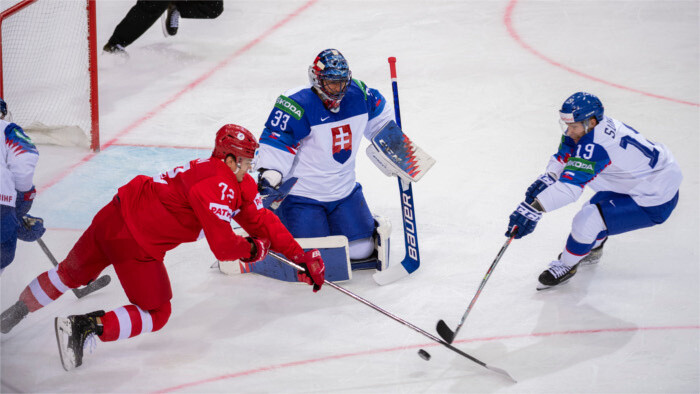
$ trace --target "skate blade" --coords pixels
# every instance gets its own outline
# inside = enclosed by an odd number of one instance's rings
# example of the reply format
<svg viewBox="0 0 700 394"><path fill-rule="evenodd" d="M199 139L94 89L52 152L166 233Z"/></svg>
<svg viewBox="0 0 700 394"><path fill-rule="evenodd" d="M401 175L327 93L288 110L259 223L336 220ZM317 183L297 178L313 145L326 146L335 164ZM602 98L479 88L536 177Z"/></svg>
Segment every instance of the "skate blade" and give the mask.
<svg viewBox="0 0 700 394"><path fill-rule="evenodd" d="M167 22L167 17L168 11L166 8L166 12L163 13L160 19L161 19L161 24L163 36L166 38L173 37L168 33L166 24Z"/></svg>
<svg viewBox="0 0 700 394"><path fill-rule="evenodd" d="M64 370L69 371L75 368L75 358L71 349L68 348L68 339L72 334L72 326L69 319L65 318L55 317L55 329L60 359Z"/></svg>
<svg viewBox="0 0 700 394"><path fill-rule="evenodd" d="M537 287L537 291L539 291L551 289L560 287L567 282L572 279L570 278L555 285L545 285L541 283L538 281Z"/></svg>
<svg viewBox="0 0 700 394"><path fill-rule="evenodd" d="M600 260L600 258L595 258L597 259L594 259L586 261L581 261L580 265L583 266L589 266L598 264Z"/></svg>

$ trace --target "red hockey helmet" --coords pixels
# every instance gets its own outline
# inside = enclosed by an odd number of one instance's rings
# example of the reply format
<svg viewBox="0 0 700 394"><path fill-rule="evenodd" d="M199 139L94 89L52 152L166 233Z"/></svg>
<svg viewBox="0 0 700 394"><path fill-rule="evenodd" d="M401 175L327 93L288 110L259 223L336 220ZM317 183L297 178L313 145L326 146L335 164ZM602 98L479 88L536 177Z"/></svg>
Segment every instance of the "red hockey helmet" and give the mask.
<svg viewBox="0 0 700 394"><path fill-rule="evenodd" d="M215 147L212 154L212 157L223 159L229 154L233 155L237 158L246 158L253 159L255 152L259 145L251 132L244 127L233 124L226 124L217 131L215 142Z"/></svg>

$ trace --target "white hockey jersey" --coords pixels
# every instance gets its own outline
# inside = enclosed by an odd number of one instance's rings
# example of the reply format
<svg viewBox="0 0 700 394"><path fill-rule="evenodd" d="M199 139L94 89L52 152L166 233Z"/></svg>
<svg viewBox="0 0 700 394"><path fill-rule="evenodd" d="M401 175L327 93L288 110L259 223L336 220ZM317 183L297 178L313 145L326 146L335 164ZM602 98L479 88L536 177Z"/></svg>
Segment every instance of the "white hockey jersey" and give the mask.
<svg viewBox="0 0 700 394"><path fill-rule="evenodd" d="M584 136L576 143L569 137L563 136L558 152L550 159L546 172L558 175L558 182L541 192L537 197L545 211L549 212L575 201L582 193L585 186L589 186L595 191L609 191L629 195L639 206L648 207L661 205L672 199L678 191L682 178L682 173L670 150L662 144L649 141L636 130L615 119L606 116L593 130Z"/></svg>
<svg viewBox="0 0 700 394"><path fill-rule="evenodd" d="M352 80L342 101L338 113L329 112L315 93L307 86L290 90L279 97L265 125L255 162L255 169L273 169L282 173L284 179L297 176L298 180L290 194L326 202L339 200L349 195L355 186L355 161L363 134L368 138L388 121L393 119L393 111L386 105L386 100L377 90L369 88L361 81Z"/></svg>
<svg viewBox="0 0 700 394"><path fill-rule="evenodd" d="M0 204L3 205L14 207L16 202L17 191L26 191L32 189L35 167L39 159L38 151L32 141L24 132L21 127L14 123L10 123L4 120L0 120L0 127L4 132L4 143L2 146L0 169Z"/></svg>

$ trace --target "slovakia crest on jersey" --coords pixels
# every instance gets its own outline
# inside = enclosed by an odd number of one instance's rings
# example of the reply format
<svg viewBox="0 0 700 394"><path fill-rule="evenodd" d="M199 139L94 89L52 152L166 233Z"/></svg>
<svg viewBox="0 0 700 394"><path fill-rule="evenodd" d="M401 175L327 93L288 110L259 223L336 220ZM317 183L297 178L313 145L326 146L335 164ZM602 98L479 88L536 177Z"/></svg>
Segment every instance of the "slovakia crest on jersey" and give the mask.
<svg viewBox="0 0 700 394"><path fill-rule="evenodd" d="M332 134L332 151L334 160L342 164L344 164L350 157L352 153L352 133L349 125L345 125L331 128Z"/></svg>

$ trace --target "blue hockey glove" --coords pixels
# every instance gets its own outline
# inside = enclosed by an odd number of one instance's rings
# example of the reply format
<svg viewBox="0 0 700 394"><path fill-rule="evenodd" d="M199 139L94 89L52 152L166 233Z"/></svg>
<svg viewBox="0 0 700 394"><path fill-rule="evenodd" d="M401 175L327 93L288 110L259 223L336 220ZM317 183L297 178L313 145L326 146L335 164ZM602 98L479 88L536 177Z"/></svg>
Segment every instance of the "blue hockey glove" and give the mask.
<svg viewBox="0 0 700 394"><path fill-rule="evenodd" d="M539 193L540 193L550 186L556 183L557 179L550 173L539 175L538 179L529 186L525 194L525 203L532 204Z"/></svg>
<svg viewBox="0 0 700 394"><path fill-rule="evenodd" d="M17 191L16 205L15 203L17 218L21 220L23 216L27 214L31 208L34 199L36 195L36 190L34 186L29 190L24 192Z"/></svg>
<svg viewBox="0 0 700 394"><path fill-rule="evenodd" d="M33 242L39 239L46 231L43 224L43 219L38 217L34 217L30 215L24 215L20 221L20 225L17 230L17 237L21 240L27 242Z"/></svg>
<svg viewBox="0 0 700 394"><path fill-rule="evenodd" d="M538 211L529 204L523 201L510 216L509 221L508 229L505 235L509 238L512 234L513 226L517 226L515 239L519 239L533 232L538 222L542 218L542 213Z"/></svg>
<svg viewBox="0 0 700 394"><path fill-rule="evenodd" d="M278 171L272 170L266 170L259 173L258 190L261 196L265 208L273 210L277 209L284 199L289 193L299 178L293 177L280 184L282 176Z"/></svg>

